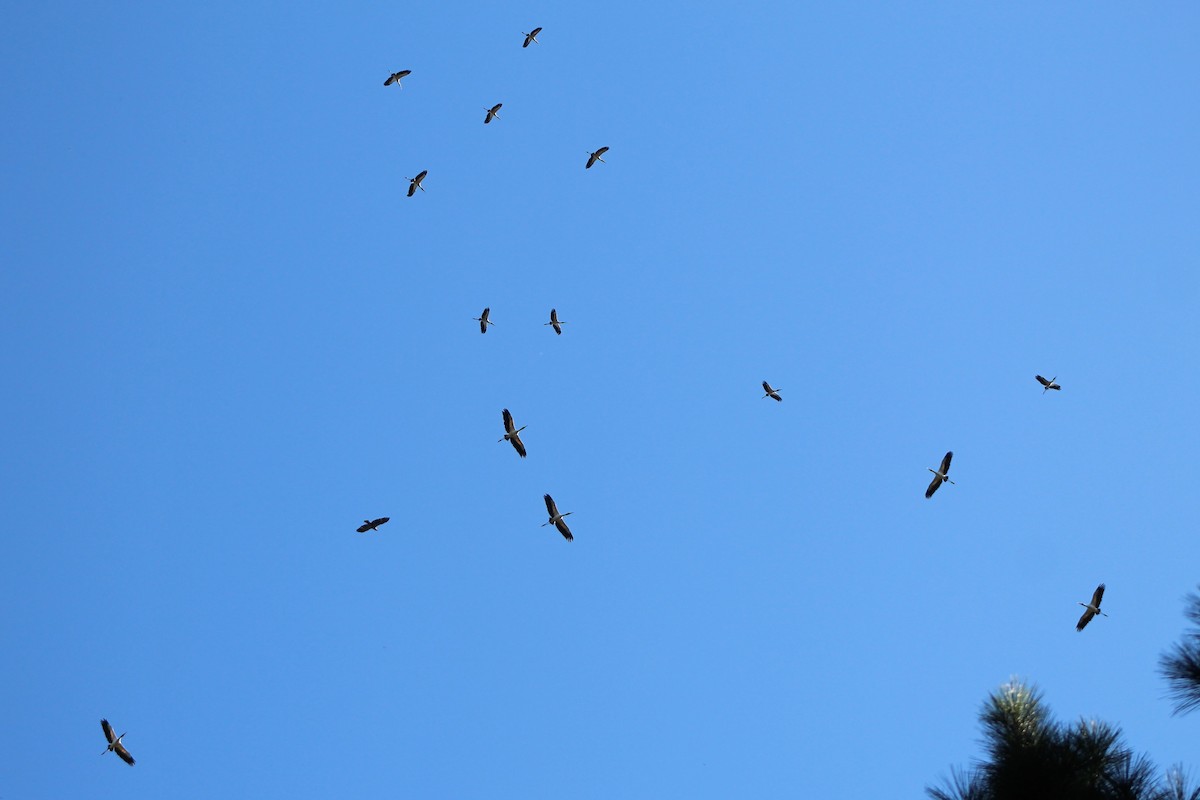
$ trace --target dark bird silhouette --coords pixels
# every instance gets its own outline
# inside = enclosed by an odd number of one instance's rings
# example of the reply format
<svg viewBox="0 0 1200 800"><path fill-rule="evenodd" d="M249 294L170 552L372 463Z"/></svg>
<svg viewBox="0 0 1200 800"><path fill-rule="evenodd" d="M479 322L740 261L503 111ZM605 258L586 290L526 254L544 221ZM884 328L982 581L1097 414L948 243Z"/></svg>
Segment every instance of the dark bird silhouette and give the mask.
<svg viewBox="0 0 1200 800"><path fill-rule="evenodd" d="M778 389L772 388L767 381L763 381L762 383L765 393L762 398L770 397L775 400L781 402L783 398L780 395Z"/></svg>
<svg viewBox="0 0 1200 800"><path fill-rule="evenodd" d="M402 70L392 74L384 81L384 86L389 86L394 84L402 88L401 82L403 78L411 74L411 70Z"/></svg>
<svg viewBox="0 0 1200 800"><path fill-rule="evenodd" d="M424 189L422 183L428 173L428 170L423 170L414 178L404 178L410 181L410 185L407 192L407 197L412 197L417 189L420 189L424 193Z"/></svg>
<svg viewBox="0 0 1200 800"><path fill-rule="evenodd" d="M499 119L498 111L502 107L503 103L498 103L489 109L485 109L486 113L484 124L488 124L494 119Z"/></svg>
<svg viewBox="0 0 1200 800"><path fill-rule="evenodd" d="M551 308L550 317L550 322L543 324L546 325L552 326L557 335L561 335L562 332L561 325L568 324L564 321L560 321L557 316L556 309Z"/></svg>
<svg viewBox="0 0 1200 800"><path fill-rule="evenodd" d="M364 520L364 524L357 528L357 532L362 533L369 531L375 530L377 531L379 526L386 523L391 519L387 516L371 520Z"/></svg>
<svg viewBox="0 0 1200 800"><path fill-rule="evenodd" d="M568 542L573 541L573 536L565 521L565 517L574 512L567 512L564 514L560 514L553 499L549 494L544 494L545 503L550 516L547 523L543 523L542 527L553 524Z"/></svg>
<svg viewBox="0 0 1200 800"><path fill-rule="evenodd" d="M542 31L542 27L537 27L528 33L521 32L525 38L522 47L527 48L531 42L534 43L539 43L536 37Z"/></svg>
<svg viewBox="0 0 1200 800"><path fill-rule="evenodd" d="M934 477L927 489L925 495L926 499L931 498L944 481L953 484L955 483L948 478L948 471L953 456L953 452L947 452L942 461L938 471L930 468L927 470L934 473Z"/></svg>
<svg viewBox="0 0 1200 800"><path fill-rule="evenodd" d="M1077 631L1082 631L1097 614L1109 616L1100 610L1100 606L1105 590L1105 584L1101 583L1095 590L1090 604L1078 603L1080 605L1085 607L1085 611L1078 621L1076 628Z"/></svg>
<svg viewBox="0 0 1200 800"><path fill-rule="evenodd" d="M1046 379L1040 375L1035 375L1037 381L1044 387L1043 394L1048 390L1061 390L1061 386L1055 382L1057 378Z"/></svg>
<svg viewBox="0 0 1200 800"><path fill-rule="evenodd" d="M607 145L594 152L590 152L588 160L584 169L589 169L598 161L602 163L606 163L602 157L603 154L607 152L610 148Z"/></svg>
<svg viewBox="0 0 1200 800"><path fill-rule="evenodd" d="M481 317L472 319L480 322L480 332L486 334L488 325L494 325L494 322L489 321L490 307L483 309Z"/></svg>
<svg viewBox="0 0 1200 800"><path fill-rule="evenodd" d="M505 434L498 442L509 440L521 458L526 458L526 450L518 434L528 426L526 426L516 429L512 416L508 409L503 409L502 412Z"/></svg>
<svg viewBox="0 0 1200 800"><path fill-rule="evenodd" d="M102 755L108 752L114 752L124 761L131 766L135 764L135 760L124 746L122 740L126 733L116 736L113 729L110 724L106 719L102 719L101 723L104 734L108 743L106 750L102 752Z"/></svg>

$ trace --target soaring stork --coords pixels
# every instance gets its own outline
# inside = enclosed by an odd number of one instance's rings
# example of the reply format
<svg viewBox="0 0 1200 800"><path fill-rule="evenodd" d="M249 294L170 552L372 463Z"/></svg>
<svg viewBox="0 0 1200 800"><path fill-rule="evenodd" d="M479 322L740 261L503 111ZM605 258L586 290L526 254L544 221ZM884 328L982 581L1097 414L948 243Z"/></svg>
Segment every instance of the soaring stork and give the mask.
<svg viewBox="0 0 1200 800"><path fill-rule="evenodd" d="M480 332L486 334L488 325L494 325L494 322L489 321L490 307L486 307L483 311L481 317L471 319L480 322Z"/></svg>
<svg viewBox="0 0 1200 800"><path fill-rule="evenodd" d="M372 520L365 519L363 524L357 528L357 532L362 533L373 530L377 531L379 526L386 523L391 519L386 516Z"/></svg>
<svg viewBox="0 0 1200 800"><path fill-rule="evenodd" d="M568 542L573 541L573 536L565 521L564 517L574 512L567 512L564 514L560 514L553 499L549 494L544 494L545 503L550 516L547 523L543 523L541 527L553 524Z"/></svg>
<svg viewBox="0 0 1200 800"><path fill-rule="evenodd" d="M391 74L385 81L384 86L389 86L394 84L402 88L401 80L411 74L411 70L402 70Z"/></svg>
<svg viewBox="0 0 1200 800"><path fill-rule="evenodd" d="M502 105L502 103L498 103L489 109L485 109L486 113L484 124L488 124L494 119L499 119L498 112Z"/></svg>
<svg viewBox="0 0 1200 800"><path fill-rule="evenodd" d="M1081 632L1091 620L1098 614L1105 616L1109 616L1100 610L1100 606L1105 590L1105 584L1101 583L1094 591L1090 604L1078 603L1080 605L1085 607L1085 611L1077 623L1076 630Z"/></svg>
<svg viewBox="0 0 1200 800"><path fill-rule="evenodd" d="M407 194L408 197L412 197L417 189L419 189L424 192L422 182L425 178L427 176L428 170L423 170L414 178L404 178L410 181L410 185Z"/></svg>
<svg viewBox="0 0 1200 800"><path fill-rule="evenodd" d="M531 42L534 43L539 43L536 37L542 31L542 27L537 27L528 33L522 32L522 34L525 38L522 47L527 48Z"/></svg>
<svg viewBox="0 0 1200 800"><path fill-rule="evenodd" d="M1044 387L1043 394L1048 390L1061 390L1061 386L1055 382L1057 377L1055 377L1048 380L1040 375L1035 375L1038 382Z"/></svg>
<svg viewBox="0 0 1200 800"><path fill-rule="evenodd" d="M762 383L765 393L762 398L770 397L777 401L782 402L782 398L777 389L771 387L767 381L763 381Z"/></svg>
<svg viewBox="0 0 1200 800"><path fill-rule="evenodd" d="M114 731L107 719L102 719L101 723L103 731L108 743L106 750L102 752L102 755L108 752L114 752L124 761L131 766L135 764L135 760L122 743L122 739L128 734L124 733L116 737Z"/></svg>
<svg viewBox="0 0 1200 800"><path fill-rule="evenodd" d="M502 412L505 434L498 442L509 440L521 458L526 458L526 450L518 434L528 426L523 426L519 429L515 429L515 424L509 410L505 408Z"/></svg>
<svg viewBox="0 0 1200 800"><path fill-rule="evenodd" d="M947 475L953 455L952 451L946 453L938 470L929 468L928 471L934 473L934 477L927 489L925 495L926 499L931 498L944 481L954 485L954 481L950 480Z"/></svg>
<svg viewBox="0 0 1200 800"><path fill-rule="evenodd" d="M584 169L589 169L598 161L602 163L606 163L602 157L603 154L607 152L610 148L606 146L589 153L589 158Z"/></svg>
<svg viewBox="0 0 1200 800"><path fill-rule="evenodd" d="M546 325L552 326L557 335L561 335L562 332L561 325L568 324L564 321L560 321L557 316L556 309L552 308L550 315L550 322L543 324Z"/></svg>

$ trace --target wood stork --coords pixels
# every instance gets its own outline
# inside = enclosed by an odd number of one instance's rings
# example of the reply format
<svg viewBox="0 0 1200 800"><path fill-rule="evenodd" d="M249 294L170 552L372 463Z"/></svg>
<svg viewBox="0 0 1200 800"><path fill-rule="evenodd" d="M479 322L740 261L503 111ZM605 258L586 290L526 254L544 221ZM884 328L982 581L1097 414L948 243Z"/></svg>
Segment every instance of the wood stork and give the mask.
<svg viewBox="0 0 1200 800"><path fill-rule="evenodd" d="M564 321L560 321L557 316L556 309L552 308L550 315L550 322L544 324L544 326L548 325L553 327L554 330L557 335L561 335L562 332L561 325L568 324Z"/></svg>
<svg viewBox="0 0 1200 800"><path fill-rule="evenodd" d="M496 441L501 442L506 440L510 441L514 448L522 459L526 457L526 450L518 434L528 426L526 426L516 429L511 413L506 408L502 410L503 422L505 433L503 437Z"/></svg>
<svg viewBox="0 0 1200 800"><path fill-rule="evenodd" d="M537 27L528 33L522 32L522 34L525 38L522 47L527 48L531 42L534 43L539 43L536 37L542 31L542 27Z"/></svg>
<svg viewBox="0 0 1200 800"><path fill-rule="evenodd" d="M424 193L424 189L422 183L426 176L427 176L428 170L423 170L414 178L404 178L410 181L410 185L408 189L407 196L412 197L417 189L420 189Z"/></svg>
<svg viewBox="0 0 1200 800"><path fill-rule="evenodd" d="M602 157L603 154L607 152L610 148L607 145L594 152L590 152L588 160L584 169L589 169L598 161L602 163L606 163Z"/></svg>
<svg viewBox="0 0 1200 800"><path fill-rule="evenodd" d="M938 470L928 468L928 471L934 473L934 478L929 485L925 494L926 499L931 498L944 481L954 485L954 481L950 480L947 475L953 455L952 451L946 453Z"/></svg>
<svg viewBox="0 0 1200 800"><path fill-rule="evenodd" d="M544 494L545 503L550 516L547 523L543 523L541 527L553 524L568 542L573 541L573 536L564 519L566 515L568 516L574 512L568 512L560 514L553 499L549 494Z"/></svg>
<svg viewBox="0 0 1200 800"><path fill-rule="evenodd" d="M767 381L763 381L762 383L765 393L762 398L770 397L778 402L782 402L782 398L777 389L771 387Z"/></svg>
<svg viewBox="0 0 1200 800"><path fill-rule="evenodd" d="M1040 375L1035 375L1038 382L1044 387L1043 394L1049 390L1061 390L1061 386L1055 382L1056 380L1056 376L1048 380Z"/></svg>
<svg viewBox="0 0 1200 800"><path fill-rule="evenodd" d="M480 332L486 334L488 325L494 325L494 322L489 321L490 307L486 307L483 311L481 317L471 319L480 322Z"/></svg>
<svg viewBox="0 0 1200 800"><path fill-rule="evenodd" d="M503 103L498 103L489 109L485 109L486 113L484 124L489 124L494 119L499 119L498 110L502 107Z"/></svg>
<svg viewBox="0 0 1200 800"><path fill-rule="evenodd" d="M357 528L357 532L362 533L369 531L377 531L379 526L386 523L390 520L390 517L384 516L386 517L377 518L373 520L365 519L363 524Z"/></svg>
<svg viewBox="0 0 1200 800"><path fill-rule="evenodd" d="M1077 631L1082 631L1091 620L1098 614L1108 616L1106 613L1100 610L1100 606L1105 590L1105 584L1101 583L1094 591L1090 604L1078 603L1080 605L1085 607L1085 611L1078 621L1076 628Z"/></svg>
<svg viewBox="0 0 1200 800"><path fill-rule="evenodd" d="M385 87L394 84L402 88L401 80L411 74L411 70L402 70L391 74L385 81L384 84Z"/></svg>
<svg viewBox="0 0 1200 800"><path fill-rule="evenodd" d="M108 743L106 750L102 752L102 755L108 752L114 752L124 761L131 766L135 764L135 760L122 743L122 739L128 734L124 733L116 737L114 731L107 719L102 719L101 723L103 731Z"/></svg>

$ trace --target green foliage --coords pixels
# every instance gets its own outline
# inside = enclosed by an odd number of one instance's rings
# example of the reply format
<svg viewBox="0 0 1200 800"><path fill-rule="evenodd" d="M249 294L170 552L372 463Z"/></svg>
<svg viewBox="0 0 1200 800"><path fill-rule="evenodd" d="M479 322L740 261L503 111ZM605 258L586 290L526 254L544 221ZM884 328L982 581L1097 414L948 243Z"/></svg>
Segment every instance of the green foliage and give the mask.
<svg viewBox="0 0 1200 800"><path fill-rule="evenodd" d="M1177 770L1159 778L1152 762L1146 756L1136 755L1122 743L1120 730L1106 723L1085 719L1068 726L1053 720L1038 691L1014 680L990 695L981 714L987 758L966 773L954 771L944 787L926 789L932 800L1200 800L1200 788L1189 795L1183 775Z"/></svg>
<svg viewBox="0 0 1200 800"><path fill-rule="evenodd" d="M1170 694L1177 714L1187 713L1200 708L1200 595L1190 594L1186 601L1185 616L1192 622L1193 628L1184 632L1183 639L1160 657L1159 669L1168 681Z"/></svg>

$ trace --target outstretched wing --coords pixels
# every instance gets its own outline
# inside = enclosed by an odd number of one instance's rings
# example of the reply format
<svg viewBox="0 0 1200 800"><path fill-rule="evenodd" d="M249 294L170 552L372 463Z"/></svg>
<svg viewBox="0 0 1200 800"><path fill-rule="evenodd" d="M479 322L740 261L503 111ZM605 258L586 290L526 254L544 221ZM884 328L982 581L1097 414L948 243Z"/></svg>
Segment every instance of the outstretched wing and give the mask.
<svg viewBox="0 0 1200 800"><path fill-rule="evenodd" d="M356 530L356 532L362 533L366 532L372 528L371 523L367 522L359 526Z"/></svg>
<svg viewBox="0 0 1200 800"><path fill-rule="evenodd" d="M560 518L556 523L556 527L558 530L568 542L573 542L573 536L564 519Z"/></svg>
<svg viewBox="0 0 1200 800"><path fill-rule="evenodd" d="M542 27L536 27L531 31L529 35L532 37L536 37L542 30Z"/></svg>
<svg viewBox="0 0 1200 800"><path fill-rule="evenodd" d="M518 453L521 458L526 457L526 450L518 434L510 434L510 441Z"/></svg>
<svg viewBox="0 0 1200 800"><path fill-rule="evenodd" d="M502 409L503 424L506 432L510 434L514 431L515 427L512 416L508 409Z"/></svg>
<svg viewBox="0 0 1200 800"><path fill-rule="evenodd" d="M555 308L552 308L550 314L550 318L552 325L559 322Z"/></svg>
<svg viewBox="0 0 1200 800"><path fill-rule="evenodd" d="M936 474L925 492L926 499L931 498L943 482L943 479Z"/></svg>
<svg viewBox="0 0 1200 800"><path fill-rule="evenodd" d="M1082 631L1096 614L1091 608L1087 608L1077 623L1076 630L1078 631Z"/></svg>
<svg viewBox="0 0 1200 800"><path fill-rule="evenodd" d="M101 723L104 734L109 744L112 744L116 738L115 734L110 724L106 719L102 719Z"/></svg>
<svg viewBox="0 0 1200 800"><path fill-rule="evenodd" d="M561 335L562 330L560 324L556 321L551 324L553 330L554 330L557 335Z"/></svg>
<svg viewBox="0 0 1200 800"><path fill-rule="evenodd" d="M393 74L388 77L384 82L384 86L389 86L396 81L396 76Z"/></svg>
<svg viewBox="0 0 1200 800"><path fill-rule="evenodd" d="M117 743L114 748L114 752L124 761L131 766L135 764L135 760L124 746L123 744Z"/></svg>
<svg viewBox="0 0 1200 800"><path fill-rule="evenodd" d="M412 197L414 195L417 188L415 180L412 180L408 189L407 194L408 197Z"/></svg>
<svg viewBox="0 0 1200 800"><path fill-rule="evenodd" d="M607 152L610 148L607 146L603 146L594 153L597 157L601 156Z"/></svg>
<svg viewBox="0 0 1200 800"><path fill-rule="evenodd" d="M1035 375L1036 380L1045 387L1049 387L1050 383L1047 379L1040 375Z"/></svg>
<svg viewBox="0 0 1200 800"><path fill-rule="evenodd" d="M549 494L545 494L544 498L547 509L550 516L552 518L558 515L556 505L553 499Z"/></svg>
<svg viewBox="0 0 1200 800"><path fill-rule="evenodd" d="M1095 590L1092 598L1091 605L1095 608L1099 610L1105 590L1105 584L1101 583Z"/></svg>
<svg viewBox="0 0 1200 800"><path fill-rule="evenodd" d="M940 465L940 471L943 475L947 475L953 455L952 451L946 453Z"/></svg>
<svg viewBox="0 0 1200 800"><path fill-rule="evenodd" d="M428 169L422 171L416 176L415 181L418 185L424 180L428 173Z"/></svg>

